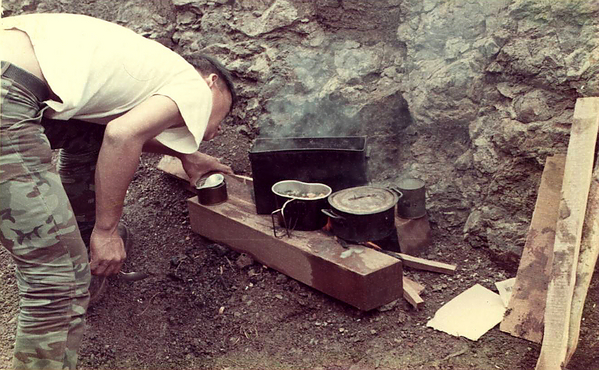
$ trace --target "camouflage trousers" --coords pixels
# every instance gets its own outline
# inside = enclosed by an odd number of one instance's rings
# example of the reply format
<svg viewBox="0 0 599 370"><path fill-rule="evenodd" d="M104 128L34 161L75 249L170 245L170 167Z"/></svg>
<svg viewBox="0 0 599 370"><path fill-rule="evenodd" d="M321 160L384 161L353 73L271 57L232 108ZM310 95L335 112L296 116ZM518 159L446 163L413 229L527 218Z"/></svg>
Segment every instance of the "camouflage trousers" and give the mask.
<svg viewBox="0 0 599 370"><path fill-rule="evenodd" d="M2 73L0 137L0 244L10 252L14 260L20 299L13 363L14 369L75 369L77 361L77 353L85 328L85 316L89 299L90 272L87 251L81 232L92 233L95 211L93 182L95 167L103 133L103 126L86 123L80 124L68 121L49 121L42 118L46 106L20 82L4 76L5 64ZM53 151L60 147L58 165L53 164Z"/></svg>

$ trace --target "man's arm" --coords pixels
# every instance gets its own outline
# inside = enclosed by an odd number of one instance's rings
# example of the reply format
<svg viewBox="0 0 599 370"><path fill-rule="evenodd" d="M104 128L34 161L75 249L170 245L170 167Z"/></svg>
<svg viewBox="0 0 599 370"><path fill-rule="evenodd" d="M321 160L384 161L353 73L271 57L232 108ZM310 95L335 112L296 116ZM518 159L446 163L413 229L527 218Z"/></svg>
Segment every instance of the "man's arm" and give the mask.
<svg viewBox="0 0 599 370"><path fill-rule="evenodd" d="M91 254L91 271L97 275L110 275L118 273L126 256L122 240L116 232L119 221L122 214L124 201L127 189L137 168L144 144L164 130L183 121L177 106L170 98L156 94L125 114L109 122L106 129L98 160L95 178L96 194L96 221L90 244Z"/></svg>

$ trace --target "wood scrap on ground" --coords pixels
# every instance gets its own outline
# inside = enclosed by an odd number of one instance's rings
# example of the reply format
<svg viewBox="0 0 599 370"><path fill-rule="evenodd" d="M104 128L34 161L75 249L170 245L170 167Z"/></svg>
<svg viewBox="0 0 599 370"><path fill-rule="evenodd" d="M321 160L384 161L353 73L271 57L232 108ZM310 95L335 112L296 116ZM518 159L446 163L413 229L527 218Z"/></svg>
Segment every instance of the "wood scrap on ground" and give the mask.
<svg viewBox="0 0 599 370"><path fill-rule="evenodd" d="M420 293L424 290L424 286L404 276L403 279L403 297L416 309L420 309L424 304L424 300L420 297Z"/></svg>
<svg viewBox="0 0 599 370"><path fill-rule="evenodd" d="M425 289L425 286L409 278L404 276L403 279L403 281L404 285L408 285L412 287L416 292L416 293L420 295Z"/></svg>
<svg viewBox="0 0 599 370"><path fill-rule="evenodd" d="M526 339L540 344L543 336L545 306L547 297L547 287L552 269L553 253L553 247L555 240L555 228L558 216L558 205L560 200L566 156L561 155L547 158L538 191L536 203L516 277L506 314L500 325L500 330L517 337Z"/></svg>
<svg viewBox="0 0 599 370"><path fill-rule="evenodd" d="M545 328L540 355L535 370L560 370L565 367L568 350L569 336L574 289L585 215L592 175L594 156L599 128L599 98L583 98L577 100L567 153L562 190L562 197L559 205L553 261L552 276L548 286L544 321Z"/></svg>
<svg viewBox="0 0 599 370"><path fill-rule="evenodd" d="M363 242L362 245L369 247L402 260L405 266L421 270L440 273L448 274L452 275L455 274L456 266L451 264L443 263L409 255L404 253L400 253L392 251L386 250L382 248L376 244L371 242Z"/></svg>
<svg viewBox="0 0 599 370"><path fill-rule="evenodd" d="M404 265L412 268L427 271L441 273L452 275L455 274L456 269L455 265L430 260L401 253L394 252L390 251L382 251L385 253L396 257L402 260Z"/></svg>

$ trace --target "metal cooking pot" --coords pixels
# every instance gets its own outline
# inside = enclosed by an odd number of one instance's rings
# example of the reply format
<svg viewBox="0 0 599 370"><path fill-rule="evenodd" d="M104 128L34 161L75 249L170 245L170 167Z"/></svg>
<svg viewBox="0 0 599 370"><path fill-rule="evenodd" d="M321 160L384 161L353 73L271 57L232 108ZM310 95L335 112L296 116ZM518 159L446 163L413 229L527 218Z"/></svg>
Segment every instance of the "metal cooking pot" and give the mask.
<svg viewBox="0 0 599 370"><path fill-rule="evenodd" d="M223 175L219 173L216 173L200 179L196 184L196 193L198 196L199 203L203 205L213 205L225 202L228 198L228 196L225 179Z"/></svg>
<svg viewBox="0 0 599 370"><path fill-rule="evenodd" d="M369 186L363 186L345 189L334 193L329 196L328 201L331 209L322 209L321 211L330 218L333 233L341 239L358 243L383 239L395 232L395 207L398 201L403 195L399 190Z"/></svg>
<svg viewBox="0 0 599 370"><path fill-rule="evenodd" d="M275 196L278 209L271 213L273 221L273 232L275 237L279 237L276 232L275 219L275 215L278 215L279 225L285 227L286 235L290 236L290 230L316 230L325 226L327 219L325 215L321 213L321 209L326 206L326 199L331 194L332 190L329 186L321 183L307 183L295 180L283 180L274 184L271 189Z"/></svg>

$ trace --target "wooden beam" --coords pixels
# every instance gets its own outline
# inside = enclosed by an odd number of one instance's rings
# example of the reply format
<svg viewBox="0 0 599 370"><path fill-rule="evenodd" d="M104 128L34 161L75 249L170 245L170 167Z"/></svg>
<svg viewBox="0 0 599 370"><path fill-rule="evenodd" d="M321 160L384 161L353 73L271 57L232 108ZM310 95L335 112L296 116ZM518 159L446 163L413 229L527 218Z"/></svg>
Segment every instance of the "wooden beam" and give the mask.
<svg viewBox="0 0 599 370"><path fill-rule="evenodd" d="M576 284L574 290L570 320L568 347L568 351L566 359L567 364L577 348L584 305L591 280L599 254L599 158L597 158L592 181L584 226L583 230L578 263L576 279Z"/></svg>
<svg viewBox="0 0 599 370"><path fill-rule="evenodd" d="M568 347L571 310L583 227L591 180L596 142L599 129L599 98L583 98L577 100L574 113L574 117L570 135L562 188L562 196L559 207L554 250L552 277L548 285L547 300L545 312L545 328L540 355L535 370L561 370L565 367Z"/></svg>
<svg viewBox="0 0 599 370"><path fill-rule="evenodd" d="M277 238L273 235L271 216L255 214L255 206L250 197L251 188L238 181L231 181L226 183L229 196L228 201L217 205L209 206L200 205L196 197L188 200L190 222L193 231L211 240L225 244L235 250L249 254L257 261L320 291L364 311L376 308L403 297L403 278L402 261L360 245L352 245L346 248L334 240L333 236L320 230L314 231L293 231L291 237Z"/></svg>
<svg viewBox="0 0 599 370"><path fill-rule="evenodd" d="M552 270L553 250L555 239L555 229L558 217L558 207L561 197L561 190L566 159L565 154L547 158L538 191L536 203L524 248L522 253L516 278L505 316L500 325L500 330L517 337L526 339L540 344L543 336L545 306L547 298L547 288Z"/></svg>

